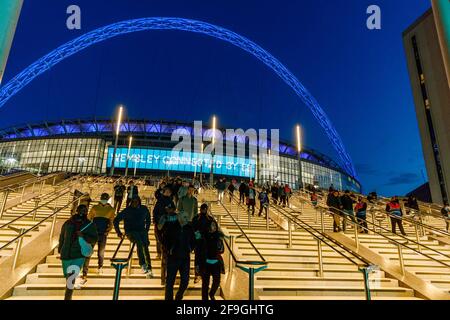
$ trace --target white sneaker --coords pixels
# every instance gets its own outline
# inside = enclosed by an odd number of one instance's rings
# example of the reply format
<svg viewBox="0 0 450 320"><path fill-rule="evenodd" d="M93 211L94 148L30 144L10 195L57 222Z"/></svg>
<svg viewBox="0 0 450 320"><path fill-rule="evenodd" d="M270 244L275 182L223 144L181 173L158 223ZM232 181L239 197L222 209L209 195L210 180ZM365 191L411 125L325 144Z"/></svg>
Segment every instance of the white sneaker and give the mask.
<svg viewBox="0 0 450 320"><path fill-rule="evenodd" d="M148 272L148 270L146 266L141 266L141 271L143 274L147 274Z"/></svg>
<svg viewBox="0 0 450 320"><path fill-rule="evenodd" d="M147 279L151 279L155 277L154 276L152 270L148 270L145 274Z"/></svg>

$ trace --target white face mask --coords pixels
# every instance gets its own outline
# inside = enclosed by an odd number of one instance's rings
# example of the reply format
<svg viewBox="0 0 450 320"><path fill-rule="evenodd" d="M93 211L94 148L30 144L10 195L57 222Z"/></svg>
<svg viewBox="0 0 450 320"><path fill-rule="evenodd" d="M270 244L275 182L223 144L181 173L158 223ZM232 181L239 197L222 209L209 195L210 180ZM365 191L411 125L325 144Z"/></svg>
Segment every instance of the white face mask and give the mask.
<svg viewBox="0 0 450 320"><path fill-rule="evenodd" d="M100 200L100 203L104 205L108 203L108 200Z"/></svg>

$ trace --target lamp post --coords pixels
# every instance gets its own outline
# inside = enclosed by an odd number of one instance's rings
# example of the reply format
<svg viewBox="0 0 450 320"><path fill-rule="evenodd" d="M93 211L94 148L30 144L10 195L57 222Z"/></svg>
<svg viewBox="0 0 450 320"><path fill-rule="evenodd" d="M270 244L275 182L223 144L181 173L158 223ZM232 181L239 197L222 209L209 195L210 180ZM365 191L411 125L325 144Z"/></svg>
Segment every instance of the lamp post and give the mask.
<svg viewBox="0 0 450 320"><path fill-rule="evenodd" d="M132 136L130 136L129 139L128 151L127 154L126 163L125 176L127 176L128 172L129 161L131 145L132 145Z"/></svg>
<svg viewBox="0 0 450 320"><path fill-rule="evenodd" d="M203 179L203 157L204 147L204 143L202 143L201 146L201 155L200 172L200 185L202 185Z"/></svg>
<svg viewBox="0 0 450 320"><path fill-rule="evenodd" d="M118 143L118 139L120 131L121 119L122 121L123 106L121 106L119 107L117 123L116 128L116 134L114 148L113 154L111 167L110 174L112 177L114 174L115 162L117 147Z"/></svg>
<svg viewBox="0 0 450 320"><path fill-rule="evenodd" d="M296 128L297 142L298 160L298 167L299 173L298 180L299 190L303 190L302 168L301 163L301 152L302 148L301 141L301 132L300 125L297 125Z"/></svg>
<svg viewBox="0 0 450 320"><path fill-rule="evenodd" d="M211 187L213 184L214 165L215 144L215 138L216 122L216 118L217 117L213 116L212 133L213 131L212 142L211 160L212 164L211 162L210 182Z"/></svg>

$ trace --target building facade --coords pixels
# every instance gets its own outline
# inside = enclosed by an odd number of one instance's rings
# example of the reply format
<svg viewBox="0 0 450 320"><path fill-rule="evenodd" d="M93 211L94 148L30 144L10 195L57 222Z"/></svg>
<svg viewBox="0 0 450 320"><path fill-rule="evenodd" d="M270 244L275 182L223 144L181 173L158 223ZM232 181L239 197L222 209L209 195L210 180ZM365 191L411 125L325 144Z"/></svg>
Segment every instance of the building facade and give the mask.
<svg viewBox="0 0 450 320"><path fill-rule="evenodd" d="M445 55L439 41L437 25L432 10L429 10L403 33L403 40L414 98L416 114L421 138L422 146L433 202L441 203L448 202L450 187L450 91L444 63Z"/></svg>
<svg viewBox="0 0 450 320"><path fill-rule="evenodd" d="M114 158L115 173L122 174L128 168L129 175L180 175L189 176L200 174L209 175L212 171L215 177L220 176L234 177L238 179L254 179L258 182L275 182L286 183L298 189L298 154L295 146L283 141L278 142L278 155L267 153L255 157L250 155L249 140L244 139L245 155L238 156L237 143L233 140L234 155L213 155L202 152L172 151L178 141L172 141L172 133L176 130L182 130L193 135L195 130L192 123L139 120L130 120L122 122L115 157L113 157L116 125L112 120L81 120L67 121L31 124L0 130L0 167L2 171L21 169L40 174L61 171L77 173L104 174L109 172ZM361 184L348 174L330 158L311 149L306 149L301 152L302 183L327 188L331 185L340 190L348 189L357 192L361 191ZM207 136L209 128L203 127L202 135ZM129 149L129 139L132 135L132 144ZM257 151L262 148L258 141ZM224 149L228 142L224 139Z"/></svg>

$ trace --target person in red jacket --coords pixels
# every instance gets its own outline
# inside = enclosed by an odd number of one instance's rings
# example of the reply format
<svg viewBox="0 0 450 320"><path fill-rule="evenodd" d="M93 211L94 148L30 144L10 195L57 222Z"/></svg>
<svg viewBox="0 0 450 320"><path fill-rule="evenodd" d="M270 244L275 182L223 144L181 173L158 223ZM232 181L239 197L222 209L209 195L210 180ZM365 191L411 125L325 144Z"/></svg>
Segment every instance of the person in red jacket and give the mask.
<svg viewBox="0 0 450 320"><path fill-rule="evenodd" d="M403 236L406 236L402 223L402 217L403 213L402 212L400 203L397 196L393 196L391 200L386 206L386 211L389 215L391 220L392 229L392 233L396 234L396 225L398 225L401 232Z"/></svg>

